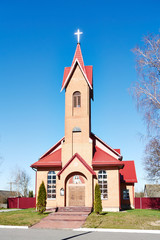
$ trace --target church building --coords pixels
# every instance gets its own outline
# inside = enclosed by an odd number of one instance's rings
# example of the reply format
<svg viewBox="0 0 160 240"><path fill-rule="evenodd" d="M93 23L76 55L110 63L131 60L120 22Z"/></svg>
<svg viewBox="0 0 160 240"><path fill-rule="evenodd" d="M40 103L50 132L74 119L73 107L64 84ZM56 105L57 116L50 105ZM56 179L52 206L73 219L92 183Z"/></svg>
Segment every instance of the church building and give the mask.
<svg viewBox="0 0 160 240"><path fill-rule="evenodd" d="M65 67L64 72L61 91L65 90L65 135L45 153L41 156L39 160L31 165L32 168L36 170L36 197L37 197L40 184L44 181L47 193L47 208L51 208L75 206L93 207L94 199L94 192L96 183L98 183L100 187L103 211L118 211L125 208L134 208L134 185L137 181L134 161L122 161L122 157L120 149L114 149L94 134L91 130L91 100L93 100L93 67L84 65L83 58L79 41L80 33L78 29L78 41L72 63L70 67Z"/></svg>

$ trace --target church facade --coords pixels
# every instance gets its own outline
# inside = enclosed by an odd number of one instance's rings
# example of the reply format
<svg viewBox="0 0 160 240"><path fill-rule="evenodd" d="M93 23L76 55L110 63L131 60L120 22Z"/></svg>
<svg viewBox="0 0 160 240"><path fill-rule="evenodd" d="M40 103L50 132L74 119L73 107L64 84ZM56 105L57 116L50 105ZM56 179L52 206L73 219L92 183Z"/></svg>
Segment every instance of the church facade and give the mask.
<svg viewBox="0 0 160 240"><path fill-rule="evenodd" d="M65 90L65 136L57 142L54 146L41 156L39 160L31 165L32 168L36 170L36 195L37 197L40 184L44 181L47 192L47 208L54 208L68 206L80 206L93 207L94 197L94 192L96 183L100 185L103 211L118 211L123 208L134 207L134 185L137 181L134 161L122 161L122 156L119 149L114 149L94 134L91 130L91 100L93 100L93 70L92 66L85 66L81 50L80 43L77 43L75 54L71 66L64 69L64 73L61 91Z"/></svg>

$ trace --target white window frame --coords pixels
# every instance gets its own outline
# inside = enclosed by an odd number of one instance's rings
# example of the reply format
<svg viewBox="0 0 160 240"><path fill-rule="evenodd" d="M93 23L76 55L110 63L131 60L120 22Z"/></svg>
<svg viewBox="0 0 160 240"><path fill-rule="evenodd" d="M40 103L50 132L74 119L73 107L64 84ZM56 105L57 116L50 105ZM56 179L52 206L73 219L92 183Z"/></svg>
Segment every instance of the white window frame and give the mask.
<svg viewBox="0 0 160 240"><path fill-rule="evenodd" d="M56 175L55 171L49 171L47 175L47 200L51 200L56 199ZM48 196L51 195L51 197Z"/></svg>
<svg viewBox="0 0 160 240"><path fill-rule="evenodd" d="M100 170L98 173L98 183L100 187L101 193L101 199L103 200L107 200L108 198L108 185L107 176L107 172L104 170Z"/></svg>

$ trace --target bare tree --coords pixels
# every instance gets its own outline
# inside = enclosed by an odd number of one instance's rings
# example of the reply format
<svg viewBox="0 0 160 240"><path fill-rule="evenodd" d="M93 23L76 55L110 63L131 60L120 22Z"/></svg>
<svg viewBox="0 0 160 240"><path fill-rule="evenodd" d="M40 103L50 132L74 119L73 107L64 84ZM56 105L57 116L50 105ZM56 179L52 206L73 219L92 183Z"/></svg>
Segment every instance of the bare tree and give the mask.
<svg viewBox="0 0 160 240"><path fill-rule="evenodd" d="M138 46L132 50L134 51L136 58L136 68L138 75L138 80L132 88L132 92L136 102L138 110L143 114L143 117L146 123L149 137L149 142L146 147L145 154L144 163L145 169L150 180L160 179L160 135L160 75L160 34L155 35L149 34L143 38L143 44L142 48Z"/></svg>
<svg viewBox="0 0 160 240"><path fill-rule="evenodd" d="M22 195L23 197L27 197L28 195L28 187L30 179L30 178L26 172L27 171L23 170L18 169L18 171L17 169L14 175L14 181L17 189L17 193Z"/></svg>
<svg viewBox="0 0 160 240"><path fill-rule="evenodd" d="M158 131L160 130L160 34L154 35L149 34L143 38L144 44L142 47L137 46L137 47L133 49L134 54L135 52L136 58L136 67L138 74L138 80L132 89L133 94L136 100L137 105L138 109L142 112L145 120L147 124L148 130L150 129Z"/></svg>
<svg viewBox="0 0 160 240"><path fill-rule="evenodd" d="M147 176L149 180L159 180L160 178L160 141L158 137L153 137L149 142L146 147L145 156L144 161L145 169L147 172Z"/></svg>

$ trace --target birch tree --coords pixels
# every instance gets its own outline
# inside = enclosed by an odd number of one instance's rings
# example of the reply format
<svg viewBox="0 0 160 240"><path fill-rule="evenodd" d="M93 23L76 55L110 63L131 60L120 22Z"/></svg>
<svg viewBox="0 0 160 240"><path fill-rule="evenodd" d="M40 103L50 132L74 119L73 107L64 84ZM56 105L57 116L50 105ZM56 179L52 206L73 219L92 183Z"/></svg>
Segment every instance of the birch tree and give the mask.
<svg viewBox="0 0 160 240"><path fill-rule="evenodd" d="M25 170L17 169L15 173L14 174L14 182L16 186L17 190L17 193L22 195L23 197L27 197L28 195L28 187L30 179L30 178L26 172Z"/></svg>
<svg viewBox="0 0 160 240"><path fill-rule="evenodd" d="M155 179L159 178L160 180L160 175L158 174L160 163L159 146L160 148L160 87L160 34L149 34L143 38L143 46L138 46L133 49L133 51L136 57L136 68L138 75L138 79L132 88L132 92L134 97L136 101L138 111L142 113L144 119L148 130L149 141L146 147L144 161L145 169L150 177L150 179Z"/></svg>

